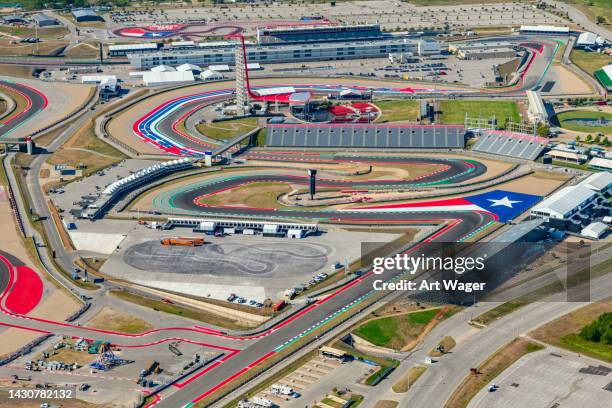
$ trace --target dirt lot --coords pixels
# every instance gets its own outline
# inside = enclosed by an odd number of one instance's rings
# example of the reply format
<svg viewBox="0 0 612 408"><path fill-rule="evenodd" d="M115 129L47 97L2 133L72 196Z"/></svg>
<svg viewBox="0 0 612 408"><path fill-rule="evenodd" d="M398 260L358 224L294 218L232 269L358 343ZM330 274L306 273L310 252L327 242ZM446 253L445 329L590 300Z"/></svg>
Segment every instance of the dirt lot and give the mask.
<svg viewBox="0 0 612 408"><path fill-rule="evenodd" d="M108 307L105 307L86 324L89 327L105 330L111 330L126 333L141 333L153 329L153 326L147 322L143 320L127 314L122 313Z"/></svg>

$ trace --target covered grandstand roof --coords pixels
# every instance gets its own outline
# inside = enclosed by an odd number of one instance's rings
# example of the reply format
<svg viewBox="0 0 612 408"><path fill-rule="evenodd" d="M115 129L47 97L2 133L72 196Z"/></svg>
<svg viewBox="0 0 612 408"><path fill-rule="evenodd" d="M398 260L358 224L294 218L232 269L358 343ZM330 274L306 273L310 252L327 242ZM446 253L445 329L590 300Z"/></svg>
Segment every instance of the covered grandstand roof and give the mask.
<svg viewBox="0 0 612 408"><path fill-rule="evenodd" d="M254 90L253 89L253 93L258 94L256 95L263 96L281 94L295 93L296 91L294 87L283 87L265 88Z"/></svg>
<svg viewBox="0 0 612 408"><path fill-rule="evenodd" d="M544 138L520 133L497 130L489 130L483 135L479 137L472 150L481 152L530 160L535 160L542 152L548 143L548 140Z"/></svg>
<svg viewBox="0 0 612 408"><path fill-rule="evenodd" d="M343 147L366 148L463 148L465 144L465 130L463 126L457 125L433 125L387 124L383 125L365 124L268 124L266 139L266 145L271 146L298 147Z"/></svg>
<svg viewBox="0 0 612 408"><path fill-rule="evenodd" d="M611 178L612 176L608 172L612 171L612 160L608 159L600 158L593 158L589 163L589 167L596 169L604 170L607 172L603 174L609 174Z"/></svg>
<svg viewBox="0 0 612 408"><path fill-rule="evenodd" d="M606 66L601 69L594 72L594 75L599 81L608 91L612 91L612 64Z"/></svg>

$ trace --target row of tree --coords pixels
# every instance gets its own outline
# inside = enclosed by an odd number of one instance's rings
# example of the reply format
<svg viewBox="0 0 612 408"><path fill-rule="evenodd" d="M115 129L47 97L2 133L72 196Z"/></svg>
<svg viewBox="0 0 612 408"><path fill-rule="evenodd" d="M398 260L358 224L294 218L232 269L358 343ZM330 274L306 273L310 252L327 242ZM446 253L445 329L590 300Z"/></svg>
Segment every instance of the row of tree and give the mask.
<svg viewBox="0 0 612 408"><path fill-rule="evenodd" d="M601 315L592 323L582 328L579 334L580 337L588 341L612 345L612 311Z"/></svg>

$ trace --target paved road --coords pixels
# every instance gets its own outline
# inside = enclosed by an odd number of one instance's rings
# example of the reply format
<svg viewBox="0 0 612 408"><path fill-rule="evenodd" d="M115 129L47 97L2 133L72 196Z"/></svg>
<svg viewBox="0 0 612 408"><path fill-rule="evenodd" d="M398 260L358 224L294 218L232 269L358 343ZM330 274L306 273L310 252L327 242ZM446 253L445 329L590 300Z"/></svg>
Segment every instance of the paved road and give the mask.
<svg viewBox="0 0 612 408"><path fill-rule="evenodd" d="M608 27L610 26L600 25L591 20L580 10L572 5L562 2L554 0L544 0L545 3L555 5L559 10L567 12L571 20L572 20L587 31L593 32L609 41L612 40L612 32Z"/></svg>

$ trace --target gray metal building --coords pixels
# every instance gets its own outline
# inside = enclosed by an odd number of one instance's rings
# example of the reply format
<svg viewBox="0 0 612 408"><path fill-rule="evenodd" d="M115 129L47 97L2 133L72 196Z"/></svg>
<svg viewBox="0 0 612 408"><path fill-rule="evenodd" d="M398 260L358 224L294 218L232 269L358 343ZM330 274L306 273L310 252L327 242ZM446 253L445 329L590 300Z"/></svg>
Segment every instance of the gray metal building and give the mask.
<svg viewBox="0 0 612 408"><path fill-rule="evenodd" d="M77 10L73 10L72 13L74 17L77 22L88 22L99 21L103 21L105 20L94 11L95 10L89 9L81 9Z"/></svg>
<svg viewBox="0 0 612 408"><path fill-rule="evenodd" d="M33 15L32 18L35 24L39 27L43 27L54 26L59 24L57 20L42 13L40 13Z"/></svg>
<svg viewBox="0 0 612 408"><path fill-rule="evenodd" d="M430 126L403 124L378 125L368 124L268 124L267 128L266 141L266 146L291 147L317 147L321 148L336 147L369 148L465 148L465 128L460 125L436 125Z"/></svg>
<svg viewBox="0 0 612 408"><path fill-rule="evenodd" d="M402 39L383 39L385 40L345 42L337 42L310 44L291 44L272 46L247 46L247 60L252 63L282 63L306 61L317 61L374 58L385 58L391 53L418 53L418 40ZM226 45L213 49L171 52L161 52L136 55L128 55L132 68L140 70L148 69L161 64L175 66L187 63L203 66L214 64L234 64L234 46Z"/></svg>

